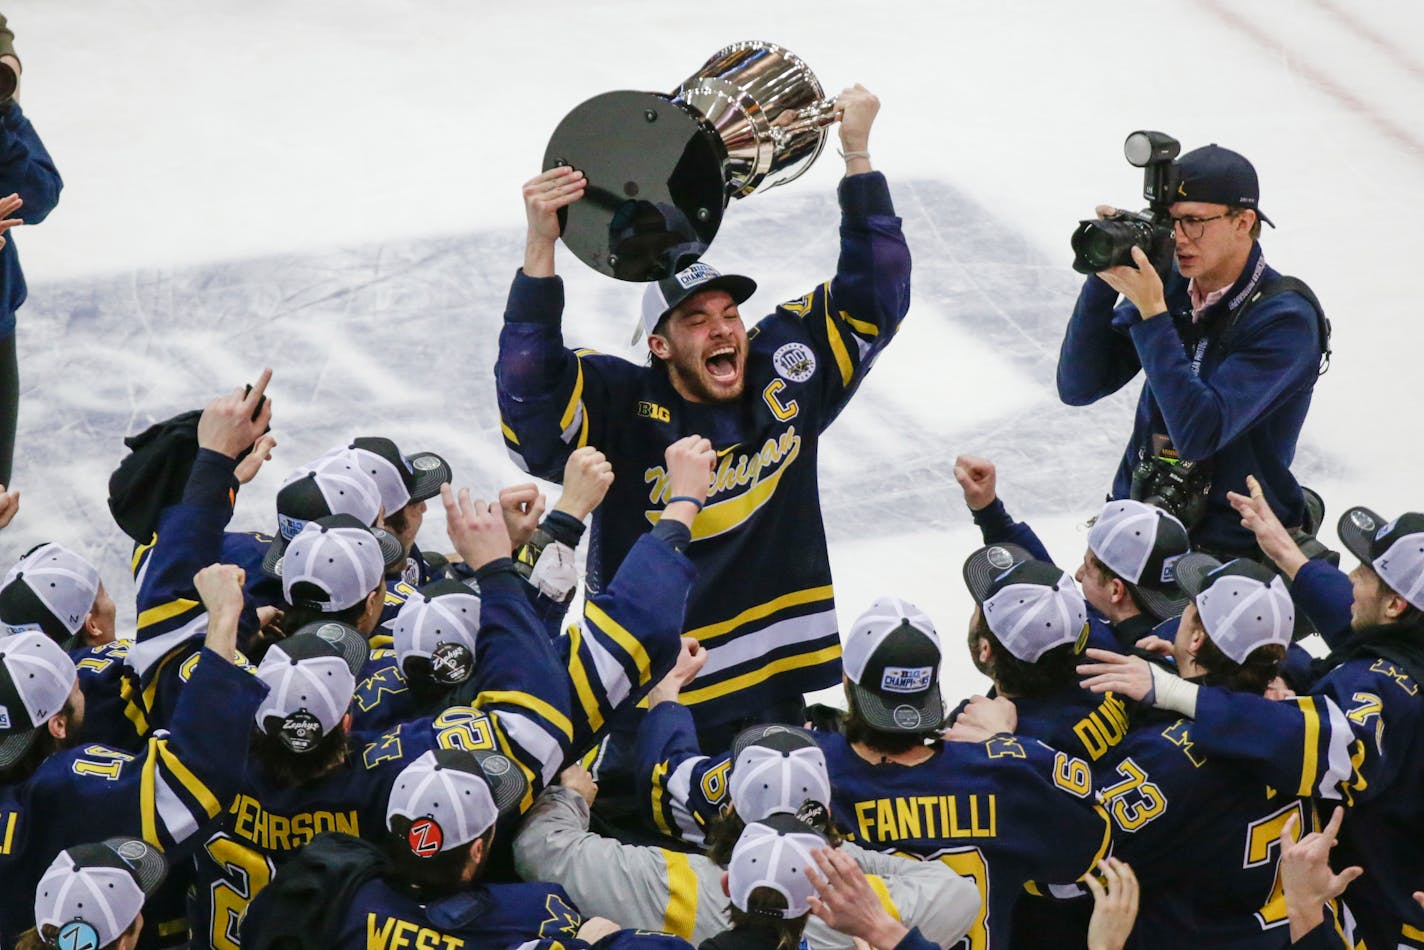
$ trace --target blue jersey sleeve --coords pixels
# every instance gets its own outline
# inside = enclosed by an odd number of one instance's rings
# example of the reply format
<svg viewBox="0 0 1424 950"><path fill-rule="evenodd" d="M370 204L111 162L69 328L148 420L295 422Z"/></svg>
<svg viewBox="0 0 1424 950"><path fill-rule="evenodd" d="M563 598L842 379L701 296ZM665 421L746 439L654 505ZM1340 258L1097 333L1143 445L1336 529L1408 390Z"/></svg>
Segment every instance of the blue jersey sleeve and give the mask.
<svg viewBox="0 0 1424 950"><path fill-rule="evenodd" d="M650 710L639 726L635 742L635 779L638 798L650 809L653 824L665 835L701 846L705 841L704 831L727 801L730 753L707 757L701 753L691 712L679 703L660 703Z"/></svg>
<svg viewBox="0 0 1424 950"><path fill-rule="evenodd" d="M1351 625L1352 584L1347 574L1324 560L1309 560L1302 566L1290 584L1290 592L1295 603L1311 620L1331 648L1337 647L1349 636Z"/></svg>
<svg viewBox="0 0 1424 950"><path fill-rule="evenodd" d="M638 538L608 585L586 601L581 622L570 626L567 648L567 681L572 689L571 706L575 709L573 755L579 756L597 742L615 709L635 704L674 666L679 652L687 598L696 573L693 563L656 532Z"/></svg>
<svg viewBox="0 0 1424 950"><path fill-rule="evenodd" d="M1091 404L1119 390L1142 369L1136 349L1120 327L1139 318L1136 309L1125 301L1114 310L1119 294L1094 274L1085 280L1069 322L1060 351L1056 379L1060 399L1067 405L1078 406Z"/></svg>
<svg viewBox="0 0 1424 950"><path fill-rule="evenodd" d="M980 528L984 545L1011 543L1024 548L1036 559L1051 564L1055 563L1041 540L1027 523L1014 521L1001 500L997 498L991 504L971 512L975 524Z"/></svg>
<svg viewBox="0 0 1424 950"><path fill-rule="evenodd" d="M63 183L55 164L31 123L25 116L18 103L13 101L0 114L0 194L18 194L24 203L18 214L28 226L41 223L57 205Z"/></svg>

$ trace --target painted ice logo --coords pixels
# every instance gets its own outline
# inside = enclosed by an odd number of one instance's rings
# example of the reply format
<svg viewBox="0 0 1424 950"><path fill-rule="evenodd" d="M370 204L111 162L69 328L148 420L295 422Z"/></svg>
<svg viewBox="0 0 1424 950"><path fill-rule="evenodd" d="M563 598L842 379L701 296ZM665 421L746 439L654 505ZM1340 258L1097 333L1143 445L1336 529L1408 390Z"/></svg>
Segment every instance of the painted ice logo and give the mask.
<svg viewBox="0 0 1424 950"><path fill-rule="evenodd" d="M410 849L417 857L426 858L433 857L439 853L443 844L443 831L438 823L432 818L426 817L418 820L411 825L407 839Z"/></svg>
<svg viewBox="0 0 1424 950"><path fill-rule="evenodd" d="M906 668L894 667L885 667L882 676L881 688L889 692L902 693L915 693L924 691L931 686L933 667Z"/></svg>
<svg viewBox="0 0 1424 950"><path fill-rule="evenodd" d="M675 277L683 289L689 289L721 275L713 268L703 263L696 263L677 273Z"/></svg>
<svg viewBox="0 0 1424 950"><path fill-rule="evenodd" d="M813 352L805 343L792 342L783 345L774 352L772 359L773 365L779 375L787 380L798 383L807 381L814 374L816 367L816 360Z"/></svg>

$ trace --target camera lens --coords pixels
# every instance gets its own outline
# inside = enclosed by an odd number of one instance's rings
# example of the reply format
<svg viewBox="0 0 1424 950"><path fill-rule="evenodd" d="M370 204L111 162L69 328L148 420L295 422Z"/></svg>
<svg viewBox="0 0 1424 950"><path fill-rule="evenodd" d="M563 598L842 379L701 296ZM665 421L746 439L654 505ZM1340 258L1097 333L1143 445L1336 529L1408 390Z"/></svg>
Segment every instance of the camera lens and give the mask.
<svg viewBox="0 0 1424 950"><path fill-rule="evenodd" d="M1125 215L1115 219L1083 221L1072 236L1071 245L1075 253L1074 268L1078 273L1093 274L1111 267L1132 263L1131 249L1135 245L1145 250L1149 250L1152 230L1151 224L1135 217Z"/></svg>

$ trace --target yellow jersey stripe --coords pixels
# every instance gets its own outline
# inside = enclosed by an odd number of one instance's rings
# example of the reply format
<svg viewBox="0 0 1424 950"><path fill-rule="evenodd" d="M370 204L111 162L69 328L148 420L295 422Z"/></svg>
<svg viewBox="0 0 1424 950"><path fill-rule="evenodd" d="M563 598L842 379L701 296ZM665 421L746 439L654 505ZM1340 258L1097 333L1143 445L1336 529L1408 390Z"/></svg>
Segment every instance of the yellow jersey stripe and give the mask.
<svg viewBox="0 0 1424 950"><path fill-rule="evenodd" d="M1104 821L1103 839L1097 852L1085 873L1094 873L1097 869L1100 862L1106 858L1112 843L1112 831L1113 823L1106 809L1100 805L1094 805L1095 813Z"/></svg>
<svg viewBox="0 0 1424 950"><path fill-rule="evenodd" d="M126 676L122 680L120 688L120 696L125 702L124 716L135 726L137 735L142 736L146 735L149 730L144 708L141 706L139 697L142 693L135 689L130 679Z"/></svg>
<svg viewBox="0 0 1424 950"><path fill-rule="evenodd" d="M665 796L664 784L668 771L668 762L660 762L654 766L652 773L652 809L655 825L664 835L673 838L677 837L666 821L663 812L663 800Z"/></svg>
<svg viewBox="0 0 1424 950"><path fill-rule="evenodd" d="M817 665L837 659L841 653L841 645L837 643L809 654L788 656L760 668L725 681L681 693L680 700L685 705L693 705L719 698L746 688L758 685L781 673L796 669Z"/></svg>
<svg viewBox="0 0 1424 950"><path fill-rule="evenodd" d="M576 448L580 448L584 447L588 444L589 418L587 411L582 414L580 432L577 442Z"/></svg>
<svg viewBox="0 0 1424 950"><path fill-rule="evenodd" d="M1297 697L1297 701L1304 718L1305 732L1301 776L1298 797L1309 798L1314 794L1315 779L1318 768L1318 745L1320 729L1320 716L1313 697Z"/></svg>
<svg viewBox="0 0 1424 950"><path fill-rule="evenodd" d="M687 854L662 849L668 875L669 896L664 919L663 930L691 940L694 928L698 901L698 881Z"/></svg>
<svg viewBox="0 0 1424 950"><path fill-rule="evenodd" d="M560 431L567 430L573 422L575 414L581 401L583 386L583 372L581 360L576 360L577 370L576 381L564 412L561 417L559 425Z"/></svg>
<svg viewBox="0 0 1424 950"><path fill-rule="evenodd" d="M157 534L154 532L147 543L136 545L131 561L131 573L136 573L143 556L157 544Z"/></svg>
<svg viewBox="0 0 1424 950"><path fill-rule="evenodd" d="M846 311L839 311L840 318L856 332L863 336L870 337L874 337L878 335L879 329L875 324L853 318Z"/></svg>
<svg viewBox="0 0 1424 950"><path fill-rule="evenodd" d="M222 805L202 781L175 755L171 751L166 740L157 741L156 749L166 768L199 803L209 818L217 816L223 809Z"/></svg>
<svg viewBox="0 0 1424 950"><path fill-rule="evenodd" d="M577 696L591 730L595 732L603 726L604 720L586 668L580 655L582 640L582 632L578 624L574 624L569 627L570 643L570 653L567 668Z"/></svg>
<svg viewBox="0 0 1424 950"><path fill-rule="evenodd" d="M902 920L901 916L889 893L888 888L883 879L877 875L866 875L866 880L879 899L882 906L888 914L898 922Z"/></svg>
<svg viewBox="0 0 1424 950"><path fill-rule="evenodd" d="M830 602L833 597L833 588L830 584L785 594L770 601L749 608L725 621L689 630L685 635L694 638L703 643L731 632L751 622L759 620L791 607L822 601Z"/></svg>
<svg viewBox="0 0 1424 950"><path fill-rule="evenodd" d="M470 705L484 709L497 704L513 705L531 711L558 729L567 739L572 740L573 735L571 722L566 716L543 699L523 691L487 691L479 693Z"/></svg>
<svg viewBox="0 0 1424 950"><path fill-rule="evenodd" d="M185 934L190 926L187 917L182 917L159 923L158 928L159 935L163 937L170 937L179 934Z"/></svg>
<svg viewBox="0 0 1424 950"><path fill-rule="evenodd" d="M629 655L634 659L638 670L640 684L645 685L649 682L651 674L651 660L641 642L610 617L596 603L588 602L585 607L585 617L602 631L609 636Z"/></svg>
<svg viewBox="0 0 1424 950"><path fill-rule="evenodd" d="M846 340L840 339L840 328L836 327L836 322L827 309L826 316L826 335L830 340L830 355L836 357L836 365L840 370L840 382L844 386L850 386L850 379L856 370L850 361L850 353L846 353Z"/></svg>
<svg viewBox="0 0 1424 950"><path fill-rule="evenodd" d="M171 619L199 606L197 601L179 598L167 603L147 609L140 614L138 620L138 629L142 630L149 626Z"/></svg>
<svg viewBox="0 0 1424 950"><path fill-rule="evenodd" d="M502 435L507 441L516 446L520 444L517 436L512 428L501 418L500 422Z"/></svg>
<svg viewBox="0 0 1424 950"><path fill-rule="evenodd" d="M1408 924L1403 924L1401 930L1401 937L1415 941L1424 942L1424 930L1412 926Z"/></svg>
<svg viewBox="0 0 1424 950"><path fill-rule="evenodd" d="M140 791L141 838L161 852L163 847L157 836L157 813L155 783L159 758L156 750L159 742L156 738L149 741L148 757L141 772Z"/></svg>

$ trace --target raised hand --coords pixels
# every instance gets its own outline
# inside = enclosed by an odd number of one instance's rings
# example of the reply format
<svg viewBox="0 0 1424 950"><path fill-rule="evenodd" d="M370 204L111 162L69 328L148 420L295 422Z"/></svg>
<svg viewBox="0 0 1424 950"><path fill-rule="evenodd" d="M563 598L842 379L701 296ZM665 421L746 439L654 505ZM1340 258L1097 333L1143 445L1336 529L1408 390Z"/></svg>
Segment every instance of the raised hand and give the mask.
<svg viewBox="0 0 1424 950"><path fill-rule="evenodd" d="M870 131L880 107L879 99L863 86L858 83L842 90L836 99L836 110L840 117L839 134L844 152L867 150Z"/></svg>
<svg viewBox="0 0 1424 950"><path fill-rule="evenodd" d="M1246 483L1250 495L1228 492L1226 498L1241 517L1241 526L1253 532L1261 549L1282 571L1292 581L1300 569L1308 560L1269 505L1259 482L1254 476L1247 476Z"/></svg>
<svg viewBox="0 0 1424 950"><path fill-rule="evenodd" d="M996 735L1015 732L1017 725L1017 710L1012 701L1004 697L989 698L982 696L973 696L955 719L954 725L942 734L947 741L968 742L983 742Z"/></svg>
<svg viewBox="0 0 1424 950"><path fill-rule="evenodd" d="M200 416L197 433L199 446L235 459L242 451L255 444L271 423L273 401L265 398L265 391L272 377L272 370L264 369L257 383L249 389L238 387L230 393L211 401Z"/></svg>
<svg viewBox="0 0 1424 950"><path fill-rule="evenodd" d="M1099 863L1103 878L1101 883L1091 871L1084 879L1094 898L1095 904L1087 935L1088 950L1121 950L1132 930L1137 916L1139 900L1139 885L1129 864L1116 858L1109 857Z"/></svg>
<svg viewBox="0 0 1424 950"><path fill-rule="evenodd" d="M689 527L708 495L717 455L708 439L692 434L669 445L665 452L668 470L670 500L664 511L663 517L681 521Z"/></svg>
<svg viewBox="0 0 1424 950"><path fill-rule="evenodd" d="M558 211L583 197L587 182L583 173L566 166L561 166L545 172L525 183L523 190L528 226L524 272L530 277L548 277L554 274L554 244L560 235Z"/></svg>
<svg viewBox="0 0 1424 950"><path fill-rule="evenodd" d="M263 433L253 446L251 453L240 462L234 470L234 476L239 483L245 485L254 479L262 467L264 463L271 460L271 452L278 444L273 436L269 433Z"/></svg>
<svg viewBox="0 0 1424 950"><path fill-rule="evenodd" d="M502 512L497 503L486 502L482 499L472 500L468 489L460 489L458 497L447 483L441 486L441 496L447 516L447 533L457 552L471 569L476 570L497 559L511 557L512 545Z"/></svg>
<svg viewBox="0 0 1424 950"><path fill-rule="evenodd" d="M20 491L16 490L7 490L4 485L0 485L0 529L7 527L19 511Z"/></svg>
<svg viewBox="0 0 1424 950"><path fill-rule="evenodd" d="M989 506L996 500L996 469L993 462L987 459L966 455L956 457L953 474L962 489L965 501L971 511L977 511Z"/></svg>
<svg viewBox="0 0 1424 950"><path fill-rule="evenodd" d="M194 577L194 586L208 614L205 647L230 661L236 648L238 622L244 603L245 570L232 564L216 563L202 569Z"/></svg>
<svg viewBox="0 0 1424 950"><path fill-rule="evenodd" d="M565 466L563 480L563 493L554 508L583 521L602 501L614 480L611 463L602 452L591 446L584 446L571 453Z"/></svg>
<svg viewBox="0 0 1424 950"><path fill-rule="evenodd" d="M1336 874L1332 872L1329 863L1330 850L1338 843L1338 833L1345 811L1337 805L1326 828L1297 839L1299 832L1297 814L1293 812L1281 830L1279 871L1288 914L1292 941L1298 939L1323 921L1323 907L1326 902L1340 896L1352 881L1364 873L1360 866L1349 867Z"/></svg>
<svg viewBox="0 0 1424 950"><path fill-rule="evenodd" d="M672 670L649 691L648 704L650 708L664 702L675 702L683 688L692 681L705 665L709 655L696 639L689 637L682 637L680 654Z"/></svg>
<svg viewBox="0 0 1424 950"><path fill-rule="evenodd" d="M537 527L546 505L545 498L533 482L500 489L499 504L513 548L517 549L527 542Z"/></svg>
<svg viewBox="0 0 1424 950"><path fill-rule="evenodd" d="M835 848L825 847L812 850L816 867L807 866L805 873L817 891L817 895L809 899L810 912L820 918L832 929L857 939L879 950L891 950L909 933L904 925L891 917L854 859Z"/></svg>

